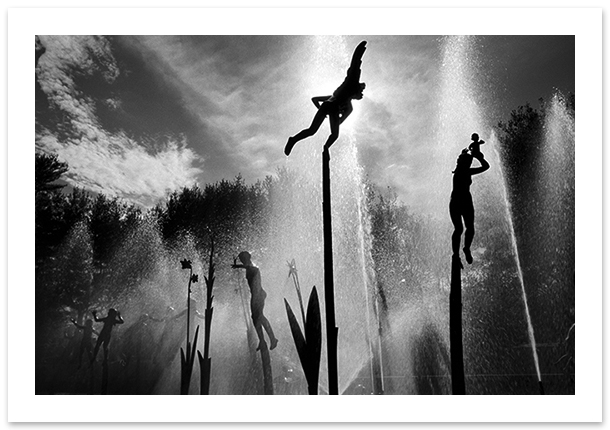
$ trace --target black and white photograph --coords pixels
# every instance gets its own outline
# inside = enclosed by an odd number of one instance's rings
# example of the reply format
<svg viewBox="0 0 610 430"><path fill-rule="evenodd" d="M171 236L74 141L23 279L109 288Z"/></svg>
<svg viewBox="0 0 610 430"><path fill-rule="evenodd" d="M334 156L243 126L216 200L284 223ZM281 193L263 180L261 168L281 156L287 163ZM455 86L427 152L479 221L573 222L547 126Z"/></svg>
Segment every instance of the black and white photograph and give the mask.
<svg viewBox="0 0 610 430"><path fill-rule="evenodd" d="M479 19L464 23L461 32L432 23L430 30L383 30L383 25L329 28L326 22L361 20L367 10L332 10L333 18L308 32L285 30L300 16L305 21L325 9L304 9L266 18L273 31L241 30L231 23L224 32L147 26L142 30L100 32L97 24L87 33L33 26L35 65L19 64L22 74L34 77L28 131L22 138L29 180L36 190L20 230L28 231L27 283L8 285L9 327L27 319L21 344L29 345L28 382L20 384L9 353L9 384L37 399L118 399L127 406L131 399L204 395L271 407L273 400L262 396L333 396L412 399L474 396L502 403L507 396L523 402L573 401L585 376L576 370L576 324L601 309L577 305L577 260L598 246L577 246L577 196L577 158L579 145L602 147L597 141L583 142L575 118L587 116L592 104L582 101L578 85L578 29L544 31L530 25L512 32L477 29ZM230 13L256 21L262 10L210 11L215 30ZM115 421L111 407L95 413L79 421ZM26 289L27 301L13 300L12 289ZM7 233L12 245L17 227L11 215ZM443 10L444 19L456 13L461 20L466 12ZM9 77L9 96L16 94Z"/></svg>

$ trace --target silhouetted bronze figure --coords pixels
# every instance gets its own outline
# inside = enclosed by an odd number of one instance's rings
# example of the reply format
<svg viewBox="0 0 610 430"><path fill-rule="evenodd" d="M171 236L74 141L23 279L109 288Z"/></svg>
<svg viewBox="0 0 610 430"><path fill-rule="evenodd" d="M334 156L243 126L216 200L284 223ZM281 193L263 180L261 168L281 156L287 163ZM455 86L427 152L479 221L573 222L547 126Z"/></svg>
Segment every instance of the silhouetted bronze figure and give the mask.
<svg viewBox="0 0 610 430"><path fill-rule="evenodd" d="M91 363L94 362L100 347L103 343L104 351L104 361L106 361L108 357L108 347L110 340L112 330L113 326L119 324L123 324L124 322L119 312L112 308L109 309L107 317L103 318L98 318L95 309L92 313L96 322L103 322L104 325L98 337L96 345L91 359Z"/></svg>
<svg viewBox="0 0 610 430"><path fill-rule="evenodd" d="M463 149L457 160L457 164L456 168L453 172L453 188L450 200L449 209L452 222L454 226L454 231L452 235L452 243L453 257L459 259L459 251L462 233L465 225L465 229L464 246L463 250L468 263L472 265L473 259L470 248L472 243L475 232L474 225L474 207L470 190L470 186L472 183L472 175L483 173L490 168L488 163L481 152L476 150L469 153L467 149ZM480 161L481 167L471 168L473 157ZM462 219L465 221L463 226Z"/></svg>
<svg viewBox="0 0 610 430"><path fill-rule="evenodd" d="M204 315L198 310L198 304L196 300L191 297L189 300L189 306L185 308L179 313L172 317L175 320L181 320L183 317L186 322L187 313L189 313L189 327L194 328L196 327L195 321L195 317L199 319L204 319ZM191 331L191 335L195 332ZM188 312L190 307L190 313ZM189 341L193 341L190 338Z"/></svg>
<svg viewBox="0 0 610 430"><path fill-rule="evenodd" d="M362 41L355 49L347 75L342 84L330 96L317 96L312 98L312 101L318 110L309 128L303 130L289 138L284 150L285 154L288 156L297 142L315 134L318 130L327 115L329 119L331 133L324 146L328 148L336 141L339 136L339 125L353 112L352 99L359 100L363 98L363 92L365 88L365 84L360 82L362 57L366 49L366 41Z"/></svg>
<svg viewBox="0 0 610 430"><path fill-rule="evenodd" d="M180 323L179 318L176 317L176 312L174 308L169 305L166 310L166 316L160 320L165 322L164 328L158 342L158 346L155 350L153 362L162 368L170 364L176 354L179 350L182 337L181 332L183 327Z"/></svg>
<svg viewBox="0 0 610 430"><path fill-rule="evenodd" d="M78 368L80 368L82 363L82 356L85 351L90 361L91 361L93 352L92 337L93 334L99 335L97 331L93 327L93 320L89 319L86 320L84 325L78 324L75 319L72 318L71 321L77 328L79 330L83 331L83 333L80 344L79 353L79 361Z"/></svg>
<svg viewBox="0 0 610 430"><path fill-rule="evenodd" d="M277 346L278 340L275 336L268 320L264 315L263 311L266 297L267 295L262 286L260 271L252 262L250 253L243 251L237 256L242 263L240 266L235 260L231 268L242 268L246 269L246 277L251 293L251 310L252 318L259 340L257 351L261 349L264 340L263 327L268 334L270 341L270 345L269 349L273 350Z"/></svg>

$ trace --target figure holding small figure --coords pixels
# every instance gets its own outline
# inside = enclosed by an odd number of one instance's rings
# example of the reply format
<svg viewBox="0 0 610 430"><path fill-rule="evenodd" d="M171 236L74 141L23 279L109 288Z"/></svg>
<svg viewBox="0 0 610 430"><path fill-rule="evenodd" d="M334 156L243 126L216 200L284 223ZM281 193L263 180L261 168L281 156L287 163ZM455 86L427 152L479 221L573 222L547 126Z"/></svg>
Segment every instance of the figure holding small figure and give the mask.
<svg viewBox="0 0 610 430"><path fill-rule="evenodd" d="M92 334L100 335L93 327L93 320L89 319L86 320L84 325L78 324L74 318L71 318L71 322L75 325L77 329L83 331L79 351L79 361L78 368L80 368L82 363L82 356L85 351L91 361L93 351L92 340Z"/></svg>
<svg viewBox="0 0 610 430"><path fill-rule="evenodd" d="M453 172L453 187L450 200L449 208L451 220L454 226L454 231L452 235L452 244L453 258L459 259L459 251L462 233L465 225L464 246L463 250L467 263L472 265L473 259L470 248L475 234L474 223L474 207L470 187L472 183L472 175L480 174L488 170L490 166L479 149L479 145L484 142L479 140L475 132L471 146L471 151L469 154L468 149L463 149L457 160L457 164L456 168ZM481 165L480 167L471 168L473 158L477 159Z"/></svg>
<svg viewBox="0 0 610 430"><path fill-rule="evenodd" d="M123 324L124 322L119 312L112 308L108 310L108 315L104 318L97 318L97 311L92 311L92 313L96 322L103 322L104 325L98 337L96 345L91 359L91 363L94 362L100 347L103 343L104 351L104 360L108 359L107 358L108 350L108 345L110 341L111 334L113 326L119 324Z"/></svg>
<svg viewBox="0 0 610 430"><path fill-rule="evenodd" d="M251 293L251 310L252 318L259 340L257 351L261 349L264 340L263 327L268 334L270 341L270 350L272 350L277 346L278 340L275 336L268 320L264 315L263 310L267 293L263 290L260 272L259 268L252 263L250 252L244 251L237 256L242 263L237 265L236 258L231 268L241 268L246 269L246 277Z"/></svg>
<svg viewBox="0 0 610 430"><path fill-rule="evenodd" d="M339 126L353 112L352 99L361 100L366 85L360 81L362 57L366 49L366 41L362 41L355 49L347 75L342 84L334 91L332 95L312 97L312 101L318 110L309 128L303 130L289 138L284 150L285 154L288 156L297 142L315 134L318 130L327 115L328 116L330 125L331 132L325 144L325 148L329 148L336 141L339 136Z"/></svg>

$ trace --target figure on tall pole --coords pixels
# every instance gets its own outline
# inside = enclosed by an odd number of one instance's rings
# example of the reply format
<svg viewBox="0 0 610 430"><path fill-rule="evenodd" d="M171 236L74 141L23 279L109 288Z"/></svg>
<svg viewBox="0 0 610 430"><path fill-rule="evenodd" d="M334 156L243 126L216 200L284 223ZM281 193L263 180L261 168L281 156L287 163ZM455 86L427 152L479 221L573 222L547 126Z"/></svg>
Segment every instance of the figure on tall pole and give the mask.
<svg viewBox="0 0 610 430"><path fill-rule="evenodd" d="M273 381L272 370L269 351L275 349L278 343L278 339L275 336L270 323L263 313L265 302L267 295L262 286L260 271L258 267L254 265L251 259L251 253L244 251L237 255L242 264L237 264L236 258L233 263L232 268L241 268L246 269L246 277L251 293L251 310L252 320L260 342L255 350L260 351L263 369L264 389L264 394L273 394ZM270 346L268 347L264 337L264 333L263 329L267 332L270 342Z"/></svg>
<svg viewBox="0 0 610 430"><path fill-rule="evenodd" d="M315 134L327 115L329 119L331 133L325 143L322 156L323 219L324 239L324 290L326 317L329 394L333 395L338 394L338 361L337 356L338 330L335 320L334 289L332 242L331 194L330 181L330 157L329 148L339 138L339 126L353 111L352 100L361 100L366 85L360 82L362 58L366 48L366 41L362 41L355 49L345 80L330 96L318 96L311 99L318 110L309 128L303 130L288 139L284 152L288 156L297 142Z"/></svg>
<svg viewBox="0 0 610 430"><path fill-rule="evenodd" d="M329 119L331 133L328 138L324 147L329 148L339 138L339 127L353 111L352 100L361 100L366 85L360 81L362 57L366 49L366 41L362 41L355 49L350 66L347 72L347 76L341 85L330 95L313 97L312 101L318 110L315 115L309 128L304 129L295 135L289 138L284 150L286 155L289 156L293 148L299 141L314 135L317 132L327 115Z"/></svg>
<svg viewBox="0 0 610 430"><path fill-rule="evenodd" d="M92 311L95 322L103 322L104 325L98 337L93 354L91 358L91 375L93 375L93 364L97 356L100 346L103 346L104 352L104 356L102 364L102 379L101 394L107 394L108 380L108 348L110 341L113 326L115 325L123 324L124 321L120 314L120 312L112 308L108 310L108 315L104 318L98 318L96 309Z"/></svg>
<svg viewBox="0 0 610 430"><path fill-rule="evenodd" d="M84 325L78 324L76 320L72 317L71 321L76 327L79 330L83 332L79 349L79 361L78 368L80 368L82 364L82 356L84 352L86 352L90 362L91 361L93 352L92 337L93 333L99 336L99 334L93 327L93 320L89 319L86 320Z"/></svg>
<svg viewBox="0 0 610 430"><path fill-rule="evenodd" d="M470 250L474 235L474 207L470 190L473 175L482 173L489 169L489 164L480 151L480 145L486 143L479 139L478 134L474 133L469 149L463 149L457 160L457 165L453 173L453 187L450 200L449 209L452 222L454 226L454 231L452 235L452 250L450 304L450 339L452 383L452 394L457 395L465 395L465 383L463 358L461 272L463 268L459 253L462 233L464 230L462 218L466 227L463 252L469 265L474 261ZM471 167L474 157L480 162L481 166L475 168Z"/></svg>
<svg viewBox="0 0 610 430"><path fill-rule="evenodd" d="M479 145L485 142L479 139L479 135L475 133L471 136L473 141L470 145L470 154L468 149L464 149L458 157L456 167L453 173L453 187L450 200L449 208L451 220L454 226L454 231L452 237L452 245L453 257L459 259L459 251L462 232L464 232L463 219L465 227L464 242L464 246L463 250L468 264L472 264L473 260L470 248L475 234L474 223L475 212L470 187L472 183L472 176L487 171L490 167L489 163L485 160L484 155L480 152ZM474 157L480 162L481 166L476 168L471 167Z"/></svg>
<svg viewBox="0 0 610 430"><path fill-rule="evenodd" d="M241 268L246 269L246 277L251 293L251 308L252 318L259 340L257 351L262 347L265 342L263 328L268 334L270 341L270 349L272 350L277 346L278 340L275 336L268 320L263 313L264 306L267 294L262 287L262 282L259 268L253 264L250 252L244 251L237 255L242 264L237 264L236 259L231 268Z"/></svg>

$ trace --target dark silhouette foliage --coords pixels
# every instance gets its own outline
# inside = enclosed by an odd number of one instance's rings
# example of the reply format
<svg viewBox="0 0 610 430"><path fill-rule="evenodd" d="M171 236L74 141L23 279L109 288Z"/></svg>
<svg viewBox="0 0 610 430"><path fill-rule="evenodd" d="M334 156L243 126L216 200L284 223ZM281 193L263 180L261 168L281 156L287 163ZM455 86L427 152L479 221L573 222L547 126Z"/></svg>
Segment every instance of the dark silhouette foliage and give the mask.
<svg viewBox="0 0 610 430"><path fill-rule="evenodd" d="M68 171L68 167L67 163L59 161L58 156L53 154L36 153L35 164L35 190L37 195L42 192L56 191L64 187L64 185L53 183L61 178L62 175Z"/></svg>

